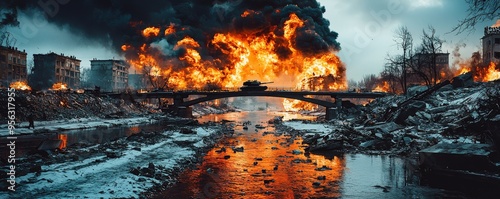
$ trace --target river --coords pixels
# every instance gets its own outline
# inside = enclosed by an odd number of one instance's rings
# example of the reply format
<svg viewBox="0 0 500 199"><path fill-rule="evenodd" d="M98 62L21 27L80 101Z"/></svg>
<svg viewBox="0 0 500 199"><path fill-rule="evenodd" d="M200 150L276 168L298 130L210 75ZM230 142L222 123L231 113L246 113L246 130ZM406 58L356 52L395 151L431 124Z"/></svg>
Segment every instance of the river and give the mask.
<svg viewBox="0 0 500 199"><path fill-rule="evenodd" d="M383 155L374 155L331 153L326 155L304 154L301 138L293 138L287 134L275 135L275 128L266 122L276 116L283 116L285 120L294 119L312 120L314 117L295 114L258 111L221 114L217 115L210 115L199 118L199 122L218 121L234 121L234 136L227 137L205 155L203 162L196 169L184 171L180 176L179 182L173 187L156 195L156 198L298 198L421 198L454 197L459 195L450 192L418 185L418 178L414 171L414 164L405 159ZM248 125L248 129L243 129L242 122L250 121L252 125ZM243 148L243 152L233 152L232 148ZM256 123L262 125L264 129L256 128Z"/></svg>

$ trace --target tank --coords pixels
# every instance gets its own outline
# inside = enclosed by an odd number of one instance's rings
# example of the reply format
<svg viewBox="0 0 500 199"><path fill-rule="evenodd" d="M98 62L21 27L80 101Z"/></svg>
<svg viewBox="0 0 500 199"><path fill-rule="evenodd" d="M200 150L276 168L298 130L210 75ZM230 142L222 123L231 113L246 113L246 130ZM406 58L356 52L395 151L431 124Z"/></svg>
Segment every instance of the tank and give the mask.
<svg viewBox="0 0 500 199"><path fill-rule="evenodd" d="M242 87L239 88L243 91L264 91L269 87L265 86L262 86L262 84L274 83L272 82L261 82L257 80L248 80L244 82Z"/></svg>

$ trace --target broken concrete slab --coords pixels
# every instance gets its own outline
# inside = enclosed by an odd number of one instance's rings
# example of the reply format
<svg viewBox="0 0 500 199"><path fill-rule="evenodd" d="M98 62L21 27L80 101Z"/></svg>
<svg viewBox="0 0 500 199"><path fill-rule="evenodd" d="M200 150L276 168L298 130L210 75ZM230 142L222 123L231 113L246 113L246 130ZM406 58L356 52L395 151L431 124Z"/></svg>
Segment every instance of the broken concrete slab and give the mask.
<svg viewBox="0 0 500 199"><path fill-rule="evenodd" d="M425 169L451 169L455 170L482 171L492 171L500 169L497 165L492 162L492 158L495 159L497 155L492 146L488 144L465 144L461 143L457 144L441 143L425 149L419 152L419 158L420 166Z"/></svg>

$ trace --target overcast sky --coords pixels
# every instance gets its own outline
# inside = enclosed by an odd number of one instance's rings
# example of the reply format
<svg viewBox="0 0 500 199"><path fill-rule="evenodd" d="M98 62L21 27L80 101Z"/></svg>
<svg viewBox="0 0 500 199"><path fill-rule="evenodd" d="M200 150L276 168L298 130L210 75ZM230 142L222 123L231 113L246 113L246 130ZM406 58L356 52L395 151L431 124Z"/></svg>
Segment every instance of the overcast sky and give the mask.
<svg viewBox="0 0 500 199"><path fill-rule="evenodd" d="M437 30L437 35L447 41L443 47L444 52L452 52L455 46L465 44L460 52L463 58L469 58L474 51L478 51L481 47L480 39L483 34L483 27L494 24L494 21L487 21L476 26L474 32L457 35L453 33L446 34L466 16L467 5L464 0L329 0L318 0L326 9L324 16L331 22L330 29L339 33L338 40L341 44L342 49L339 53L340 58L346 65L348 79L359 81L366 75L373 74L379 74L382 70L387 53L393 54L398 52L394 40L394 32L399 26L404 25L412 32L415 44L420 43L423 29L431 25ZM39 17L27 17L21 13L20 21L22 26L8 29L17 39L17 48L26 50L28 54L28 61L33 59L32 54L54 52L75 56L82 61L81 67L90 67L90 60L94 58L101 59L119 58L121 56L106 48L110 45L105 43L90 42L77 35L70 34L66 29L47 23ZM455 59L451 54L450 63Z"/></svg>
<svg viewBox="0 0 500 199"><path fill-rule="evenodd" d="M352 0L348 1L340 0L318 0L326 9L324 16L331 22L330 29L339 33L338 40L341 44L342 49L339 53L340 57L346 64L348 79L361 80L365 75L381 73L387 53L393 54L398 52L394 40L395 30L401 26L407 26L413 37L415 45L419 45L421 41L422 31L430 25L436 29L436 34L446 41L442 50L450 53L450 64L456 58L451 54L456 46L465 44L465 48L460 48L461 57L466 59L471 57L472 53L481 49L481 38L484 33L484 27L492 25L496 21L487 21L476 26L474 32L457 35L453 33L449 33L458 22L466 17L468 5L462 0Z"/></svg>

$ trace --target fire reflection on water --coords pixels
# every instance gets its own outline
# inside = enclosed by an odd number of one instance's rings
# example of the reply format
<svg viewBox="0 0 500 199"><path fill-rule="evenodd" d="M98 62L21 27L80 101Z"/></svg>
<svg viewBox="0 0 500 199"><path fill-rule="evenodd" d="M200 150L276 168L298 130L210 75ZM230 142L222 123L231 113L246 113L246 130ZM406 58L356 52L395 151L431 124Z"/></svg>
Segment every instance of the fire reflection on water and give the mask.
<svg viewBox="0 0 500 199"><path fill-rule="evenodd" d="M256 133L253 125L245 132L241 126L236 126L235 131L235 136L226 138L206 154L202 163L196 170L188 170L181 174L179 181L175 187L160 195L172 198L230 198L234 197L243 198L277 198L340 197L340 186L346 164L343 154L327 158L321 155L305 154L301 144L302 140L285 135L276 136L272 134L263 135L263 132L274 132L274 127L268 126ZM244 147L244 152L233 152L233 147ZM291 150L300 150L302 154L293 155ZM223 146L227 150L224 152L219 151ZM244 134L237 135L239 131Z"/></svg>

